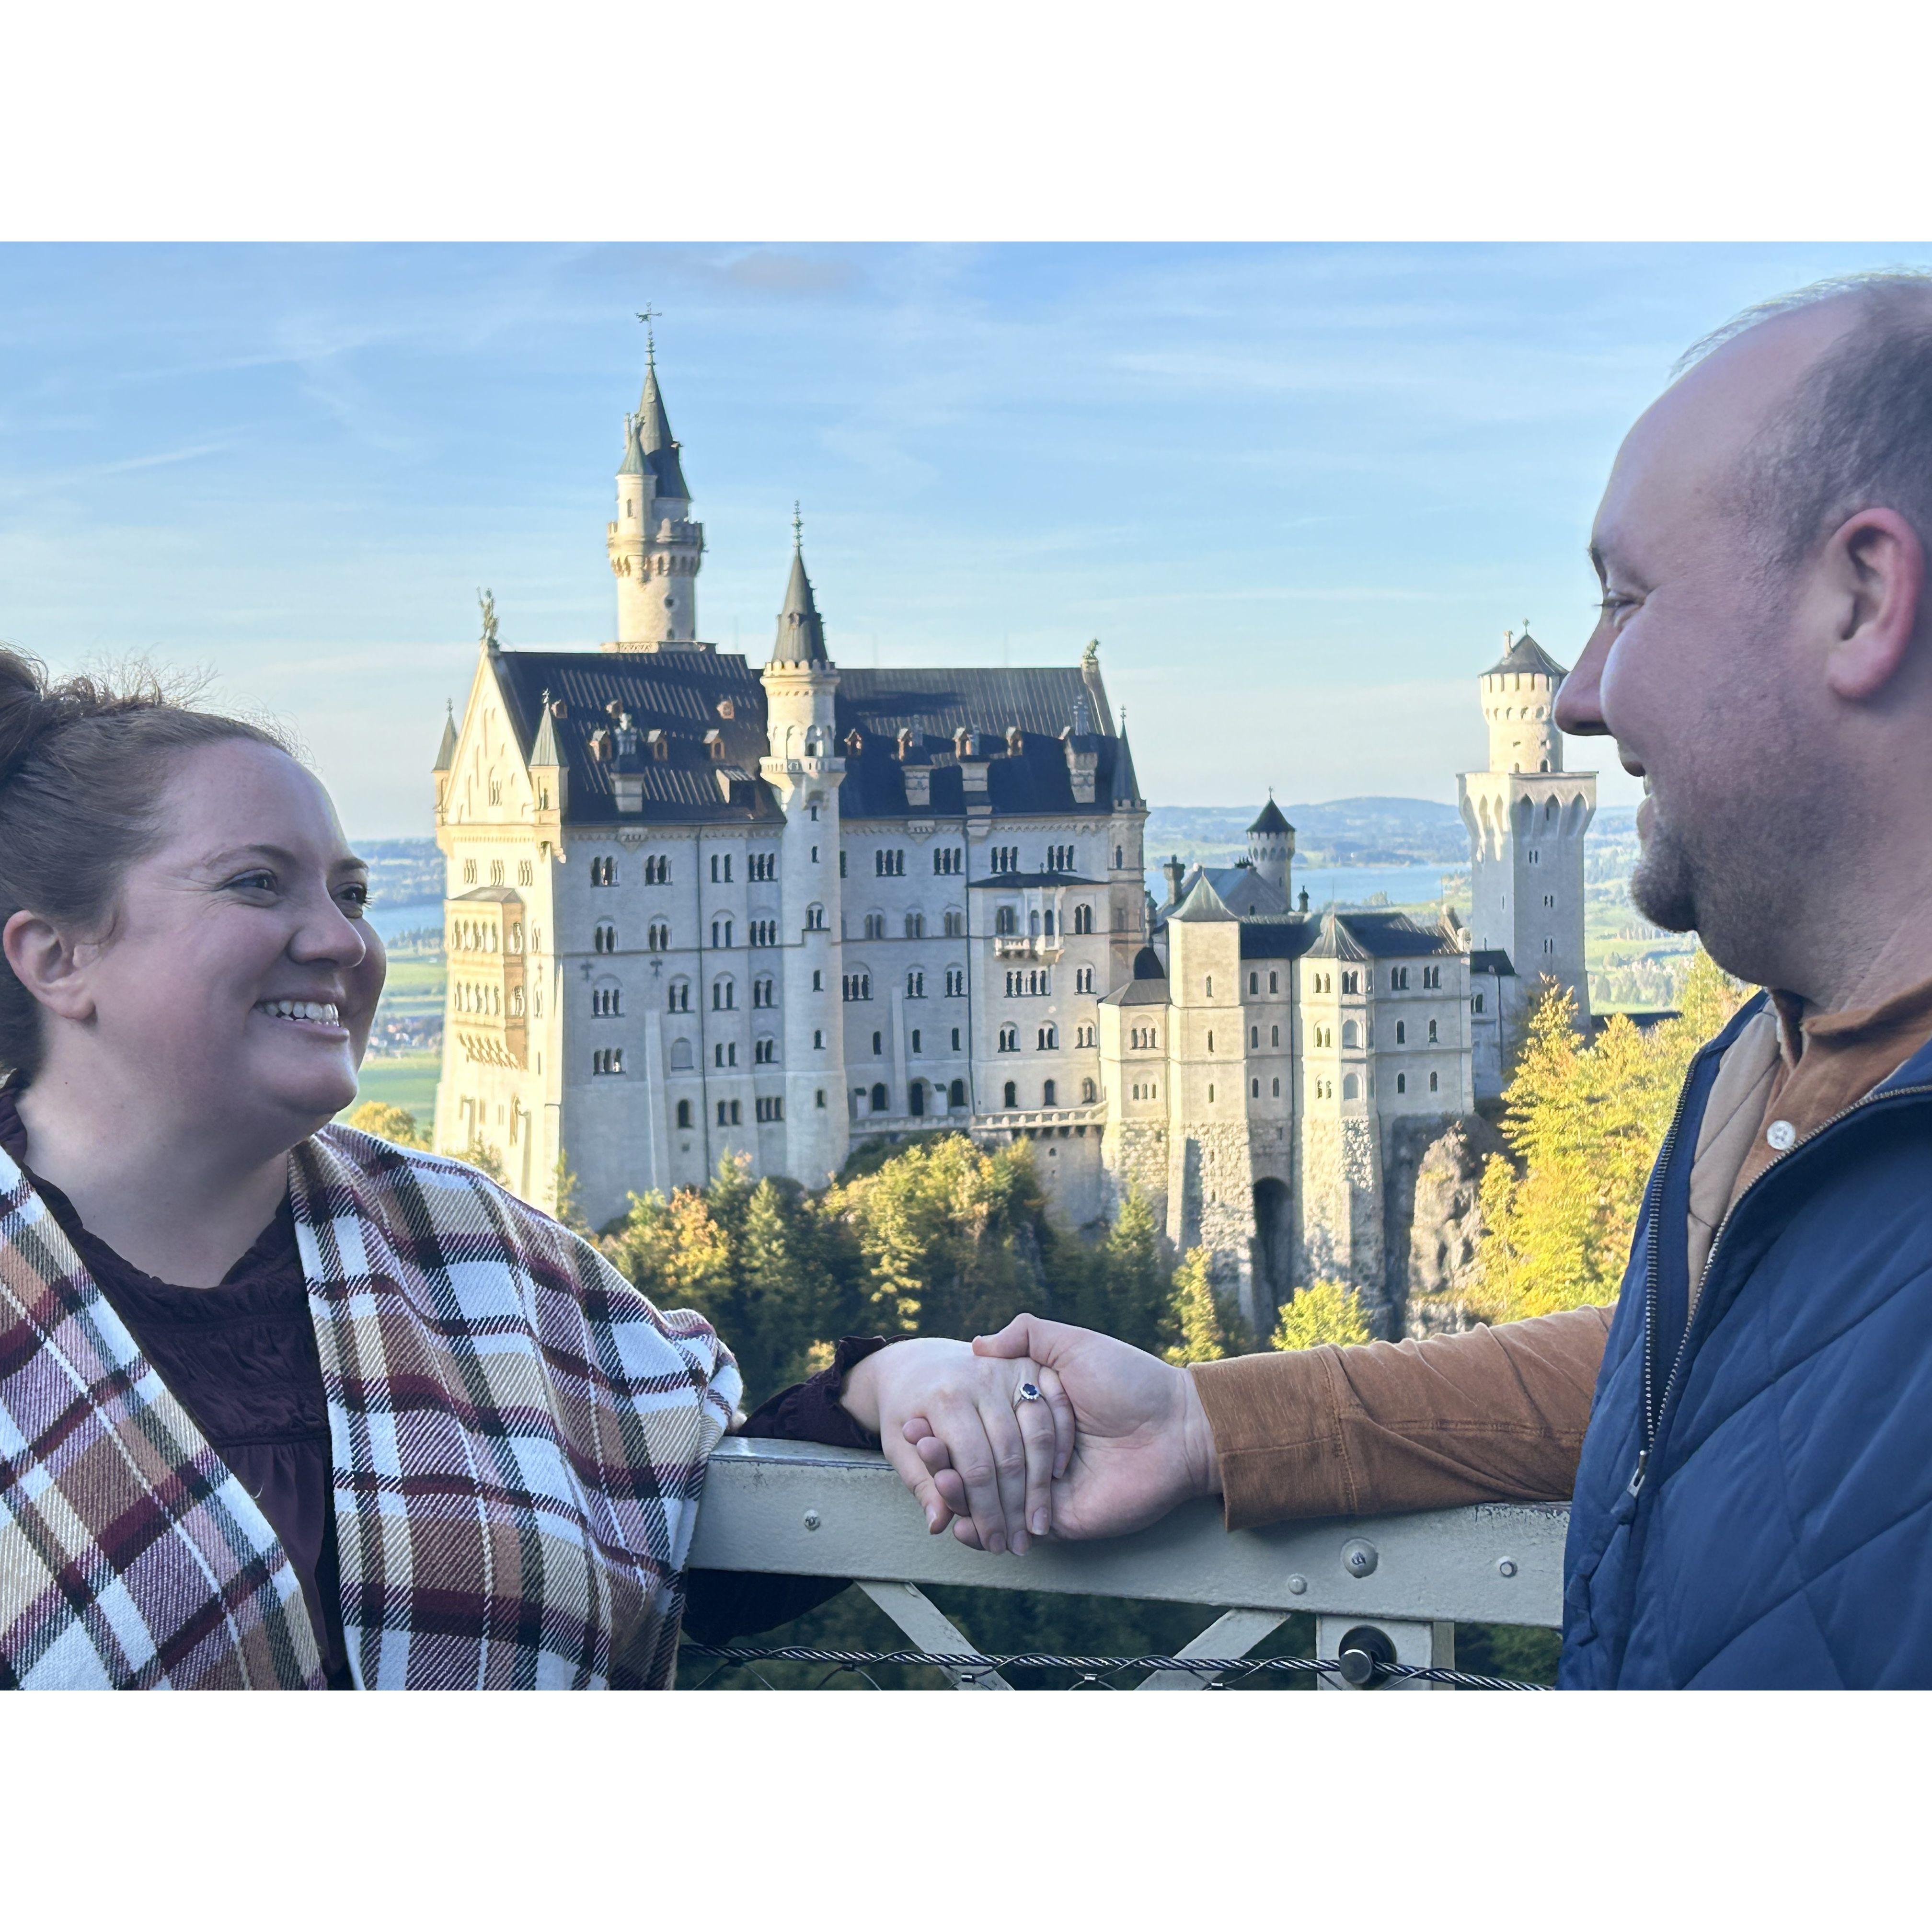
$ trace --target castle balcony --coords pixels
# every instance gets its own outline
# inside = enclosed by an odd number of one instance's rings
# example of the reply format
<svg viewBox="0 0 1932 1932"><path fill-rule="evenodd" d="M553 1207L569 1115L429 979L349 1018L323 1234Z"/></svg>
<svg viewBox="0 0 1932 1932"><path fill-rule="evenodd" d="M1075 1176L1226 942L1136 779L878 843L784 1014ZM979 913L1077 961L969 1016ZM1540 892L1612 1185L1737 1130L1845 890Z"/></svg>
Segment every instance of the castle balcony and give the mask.
<svg viewBox="0 0 1932 1932"><path fill-rule="evenodd" d="M1057 934L1051 936L1018 934L998 934L994 938L994 957L1003 959L1029 959L1049 962L1058 960L1064 949L1064 937Z"/></svg>
<svg viewBox="0 0 1932 1932"><path fill-rule="evenodd" d="M1559 1628L1567 1505L1494 1504L1358 1521L1328 1520L1228 1532L1215 1503L1190 1504L1138 1535L1088 1543L1038 1542L1022 1556L990 1558L928 1531L921 1509L880 1454L799 1443L728 1438L711 1456L689 1561L698 1569L850 1578L904 1636L904 1646L887 1651L788 1652L781 1630L716 1648L687 1641L680 1656L680 1684L772 1688L763 1670L805 1664L814 1687L862 1688L872 1667L914 1666L934 1688L1000 1691L1019 1688L1198 1689L1268 1679L1337 1689L1531 1688L1455 1671L1457 1624ZM1198 1606L1204 1628L1169 1657L986 1656L924 1592L936 1584ZM1298 1612L1304 1654L1252 1654Z"/></svg>

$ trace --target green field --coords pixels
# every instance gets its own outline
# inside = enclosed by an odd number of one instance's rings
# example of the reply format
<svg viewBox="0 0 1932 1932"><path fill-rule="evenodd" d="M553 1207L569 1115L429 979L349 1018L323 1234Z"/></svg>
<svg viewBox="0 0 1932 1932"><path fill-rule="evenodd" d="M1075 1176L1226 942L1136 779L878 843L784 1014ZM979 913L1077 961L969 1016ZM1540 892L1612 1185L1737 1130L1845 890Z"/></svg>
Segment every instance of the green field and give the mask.
<svg viewBox="0 0 1932 1932"><path fill-rule="evenodd" d="M373 1100L403 1108L415 1115L419 1126L426 1134L432 1122L436 1090L440 1066L440 1054L434 1051L366 1059L360 1072L356 1106Z"/></svg>

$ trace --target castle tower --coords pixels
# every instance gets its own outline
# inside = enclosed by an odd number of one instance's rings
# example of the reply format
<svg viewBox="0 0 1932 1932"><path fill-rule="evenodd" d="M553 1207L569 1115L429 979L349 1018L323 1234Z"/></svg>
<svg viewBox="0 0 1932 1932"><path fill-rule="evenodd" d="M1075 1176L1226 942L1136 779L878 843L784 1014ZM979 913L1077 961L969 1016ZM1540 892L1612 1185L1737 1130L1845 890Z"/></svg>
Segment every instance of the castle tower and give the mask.
<svg viewBox="0 0 1932 1932"><path fill-rule="evenodd" d="M1270 796L1263 810L1246 833L1248 857L1256 874L1280 890L1286 903L1289 897L1291 862L1295 850L1294 830Z"/></svg>
<svg viewBox="0 0 1932 1932"><path fill-rule="evenodd" d="M849 1148L838 938L842 918L839 793L845 762L837 753L834 703L839 674L826 654L823 624L802 559L800 522L794 514L794 554L772 652L761 677L766 695L767 753L759 767L786 818L779 863L783 940L788 1172L818 1185L842 1164Z"/></svg>
<svg viewBox="0 0 1932 1932"><path fill-rule="evenodd" d="M1201 1246L1210 1250L1210 1275L1220 1292L1233 1294L1250 1327L1263 1326L1256 1294L1251 1250L1256 1233L1240 991L1240 923L1204 876L1168 919L1167 1146L1166 1235L1178 1251Z"/></svg>
<svg viewBox="0 0 1932 1932"><path fill-rule="evenodd" d="M704 526L690 520L691 496L682 471L680 446L671 434L656 371L653 340L647 349L647 370L638 410L626 419L624 449L616 476L616 517L607 526L607 548L618 592L618 636L608 650L650 651L707 648L697 644L695 582L704 552Z"/></svg>
<svg viewBox="0 0 1932 1932"><path fill-rule="evenodd" d="M1472 946L1506 951L1516 971L1514 987L1519 1011L1505 1013L1504 1054L1520 1034L1522 1003L1532 998L1539 979L1552 978L1572 992L1582 1025L1589 1024L1589 998L1585 950L1584 836L1596 808L1596 774L1564 772L1560 735L1553 717L1556 694L1566 674L1531 636L1526 626L1520 637L1505 633L1505 653L1480 679L1481 703L1489 734L1490 770L1459 775L1460 805L1472 844Z"/></svg>

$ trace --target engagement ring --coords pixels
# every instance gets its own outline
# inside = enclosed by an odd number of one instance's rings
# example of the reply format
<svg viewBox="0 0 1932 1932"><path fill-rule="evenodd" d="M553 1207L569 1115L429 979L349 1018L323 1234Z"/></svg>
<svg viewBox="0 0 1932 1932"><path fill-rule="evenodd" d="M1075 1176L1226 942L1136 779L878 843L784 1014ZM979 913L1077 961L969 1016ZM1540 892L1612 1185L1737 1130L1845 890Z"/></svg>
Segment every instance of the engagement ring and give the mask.
<svg viewBox="0 0 1932 1932"><path fill-rule="evenodd" d="M1030 1382L1020 1384L1015 1393L1015 1407L1022 1402L1035 1402L1043 1400L1042 1391L1036 1384Z"/></svg>

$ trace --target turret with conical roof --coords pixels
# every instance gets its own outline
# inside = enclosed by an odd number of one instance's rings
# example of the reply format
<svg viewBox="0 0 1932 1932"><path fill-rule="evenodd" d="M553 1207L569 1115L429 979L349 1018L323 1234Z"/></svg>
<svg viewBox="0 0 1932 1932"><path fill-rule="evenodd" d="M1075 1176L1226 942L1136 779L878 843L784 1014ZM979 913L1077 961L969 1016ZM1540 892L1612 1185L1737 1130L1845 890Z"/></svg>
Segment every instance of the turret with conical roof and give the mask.
<svg viewBox="0 0 1932 1932"><path fill-rule="evenodd" d="M773 664L824 664L827 663L823 624L802 554L802 528L795 510L794 550L783 607L778 617L776 636L770 662Z"/></svg>
<svg viewBox="0 0 1932 1932"><path fill-rule="evenodd" d="M1282 895L1285 903L1290 896L1290 865L1295 850L1294 829L1277 806L1271 794L1262 811L1246 832L1248 858L1257 875L1274 886Z"/></svg>
<svg viewBox="0 0 1932 1932"><path fill-rule="evenodd" d="M1503 655L1480 678L1483 711L1489 728L1490 770L1559 772L1562 771L1562 740L1553 716L1556 692L1567 673L1530 634L1526 622L1520 636L1506 632Z"/></svg>
<svg viewBox="0 0 1932 1932"><path fill-rule="evenodd" d="M690 520L690 494L682 469L680 446L673 436L655 367L654 340L647 350L647 367L638 410L626 418L623 452L616 476L616 514L607 527L607 547L618 591L618 636L609 649L630 651L710 648L697 644L695 582L704 550L703 526Z"/></svg>
<svg viewBox="0 0 1932 1932"><path fill-rule="evenodd" d="M443 808L450 774L453 768L458 748L458 734L453 716L453 702L447 700L446 722L432 770L437 812L440 814Z"/></svg>

